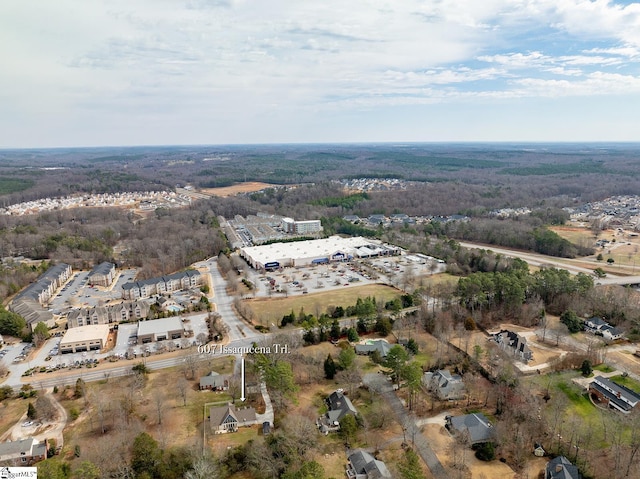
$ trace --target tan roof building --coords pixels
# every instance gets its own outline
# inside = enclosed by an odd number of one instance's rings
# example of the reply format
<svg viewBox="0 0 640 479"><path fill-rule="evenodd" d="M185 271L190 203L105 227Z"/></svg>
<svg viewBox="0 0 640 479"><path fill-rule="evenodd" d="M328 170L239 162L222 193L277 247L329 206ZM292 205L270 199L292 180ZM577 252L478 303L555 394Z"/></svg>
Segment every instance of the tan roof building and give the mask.
<svg viewBox="0 0 640 479"><path fill-rule="evenodd" d="M65 353L80 352L94 350L100 350L106 346L109 334L109 325L91 325L78 327L67 330L60 342L59 349L60 353Z"/></svg>

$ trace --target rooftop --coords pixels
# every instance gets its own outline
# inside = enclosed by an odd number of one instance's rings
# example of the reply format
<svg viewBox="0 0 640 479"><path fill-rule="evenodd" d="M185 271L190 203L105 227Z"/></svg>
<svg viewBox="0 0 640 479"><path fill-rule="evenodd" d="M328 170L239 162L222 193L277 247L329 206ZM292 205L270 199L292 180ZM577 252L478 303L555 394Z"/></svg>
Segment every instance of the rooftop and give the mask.
<svg viewBox="0 0 640 479"><path fill-rule="evenodd" d="M138 336L141 336L151 334L163 333L170 331L182 330L184 329L182 321L180 317L168 317L170 318L165 318L143 321L138 322Z"/></svg>

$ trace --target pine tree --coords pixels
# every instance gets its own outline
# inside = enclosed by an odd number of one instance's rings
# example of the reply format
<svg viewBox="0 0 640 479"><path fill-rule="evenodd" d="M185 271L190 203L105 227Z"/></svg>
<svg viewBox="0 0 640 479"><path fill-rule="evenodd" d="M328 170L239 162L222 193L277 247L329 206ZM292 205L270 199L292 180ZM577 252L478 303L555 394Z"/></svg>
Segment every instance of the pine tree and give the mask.
<svg viewBox="0 0 640 479"><path fill-rule="evenodd" d="M324 370L326 379L332 380L335 376L337 369L337 367L331 355L329 354L326 359L324 363Z"/></svg>

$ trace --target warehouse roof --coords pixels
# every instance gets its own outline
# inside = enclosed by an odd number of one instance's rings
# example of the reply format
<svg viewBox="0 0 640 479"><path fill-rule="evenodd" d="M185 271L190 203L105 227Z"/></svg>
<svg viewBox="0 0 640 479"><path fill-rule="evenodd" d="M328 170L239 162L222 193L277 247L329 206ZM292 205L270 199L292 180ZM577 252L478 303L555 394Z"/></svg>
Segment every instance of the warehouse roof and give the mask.
<svg viewBox="0 0 640 479"><path fill-rule="evenodd" d="M164 333L170 331L183 330L184 328L180 317L171 317L167 318L163 318L154 320L142 321L138 322L138 336L153 334Z"/></svg>
<svg viewBox="0 0 640 479"><path fill-rule="evenodd" d="M358 256L357 252L359 248L368 247L370 250L389 249L397 250L397 247L389 246L385 248L380 241L361 237L349 237L345 238L338 236L332 236L327 238L295 242L277 243L266 245L248 247L242 248L242 255L253 259L256 263L265 264L272 261L277 261L283 259L290 259L321 258L330 257L337 253L341 253L347 256Z"/></svg>
<svg viewBox="0 0 640 479"><path fill-rule="evenodd" d="M92 340L101 339L105 345L106 343L109 332L109 324L103 324L101 325L87 325L74 328L67 330L62 339L60 344L79 343Z"/></svg>

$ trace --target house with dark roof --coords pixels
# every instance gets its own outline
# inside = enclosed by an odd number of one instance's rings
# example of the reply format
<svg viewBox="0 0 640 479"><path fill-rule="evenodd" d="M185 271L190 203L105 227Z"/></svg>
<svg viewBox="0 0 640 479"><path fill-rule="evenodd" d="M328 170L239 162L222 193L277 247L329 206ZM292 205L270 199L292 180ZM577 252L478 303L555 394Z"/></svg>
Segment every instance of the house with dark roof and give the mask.
<svg viewBox="0 0 640 479"><path fill-rule="evenodd" d="M598 317L593 317L586 320L584 324L584 329L588 332L602 337L607 340L612 341L620 339L624 337L624 333L622 330L611 325L602 319Z"/></svg>
<svg viewBox="0 0 640 479"><path fill-rule="evenodd" d="M47 449L47 444L46 440L41 442L34 438L26 438L19 440L0 443L0 464L19 466L29 466L46 459Z"/></svg>
<svg viewBox="0 0 640 479"><path fill-rule="evenodd" d="M422 382L429 392L434 393L439 400L453 400L465 398L466 390L461 375L453 374L446 370L439 370L434 372L425 372L422 379Z"/></svg>
<svg viewBox="0 0 640 479"><path fill-rule="evenodd" d="M339 423L345 416L350 415L357 416L358 412L348 397L344 394L342 390L336 390L325 400L329 410L319 419L318 424L320 431L326 434L330 431L335 431L339 430Z"/></svg>
<svg viewBox="0 0 640 479"><path fill-rule="evenodd" d="M376 351L379 353L381 358L385 358L392 347L393 346L386 341L381 339L379 340L370 340L363 344L359 344L355 345L355 352L360 355L369 355Z"/></svg>
<svg viewBox="0 0 640 479"><path fill-rule="evenodd" d="M613 382L611 379L600 376L596 376L593 381L589 384L589 391L593 400L606 405L625 414L629 414L634 407L640 402L640 394L626 387Z"/></svg>
<svg viewBox="0 0 640 479"><path fill-rule="evenodd" d="M358 450L349 454L347 467L346 471L347 479L375 479L392 478L392 476L384 462L378 460L369 453L363 450Z"/></svg>
<svg viewBox="0 0 640 479"><path fill-rule="evenodd" d="M258 423L255 409L253 407L239 408L230 403L224 406L210 408L209 414L210 426L213 432L216 434L238 431L238 427L244 427L253 425Z"/></svg>
<svg viewBox="0 0 640 479"><path fill-rule="evenodd" d="M446 425L445 426L451 433L467 442L471 445L489 442L494 439L494 431L493 427L487 418L481 412L460 416L445 416Z"/></svg>
<svg viewBox="0 0 640 479"><path fill-rule="evenodd" d="M548 462L545 471L544 479L581 479L581 475L578 470L578 468L574 465L564 456L559 456Z"/></svg>
<svg viewBox="0 0 640 479"><path fill-rule="evenodd" d="M229 383L227 376L221 375L215 371L211 371L208 375L201 377L199 385L200 390L224 391L228 389Z"/></svg>
<svg viewBox="0 0 640 479"><path fill-rule="evenodd" d="M501 330L500 332L493 334L492 339L504 350L514 355L517 359L526 363L527 362L533 359L533 354L527 344L527 339L514 332L506 330Z"/></svg>

